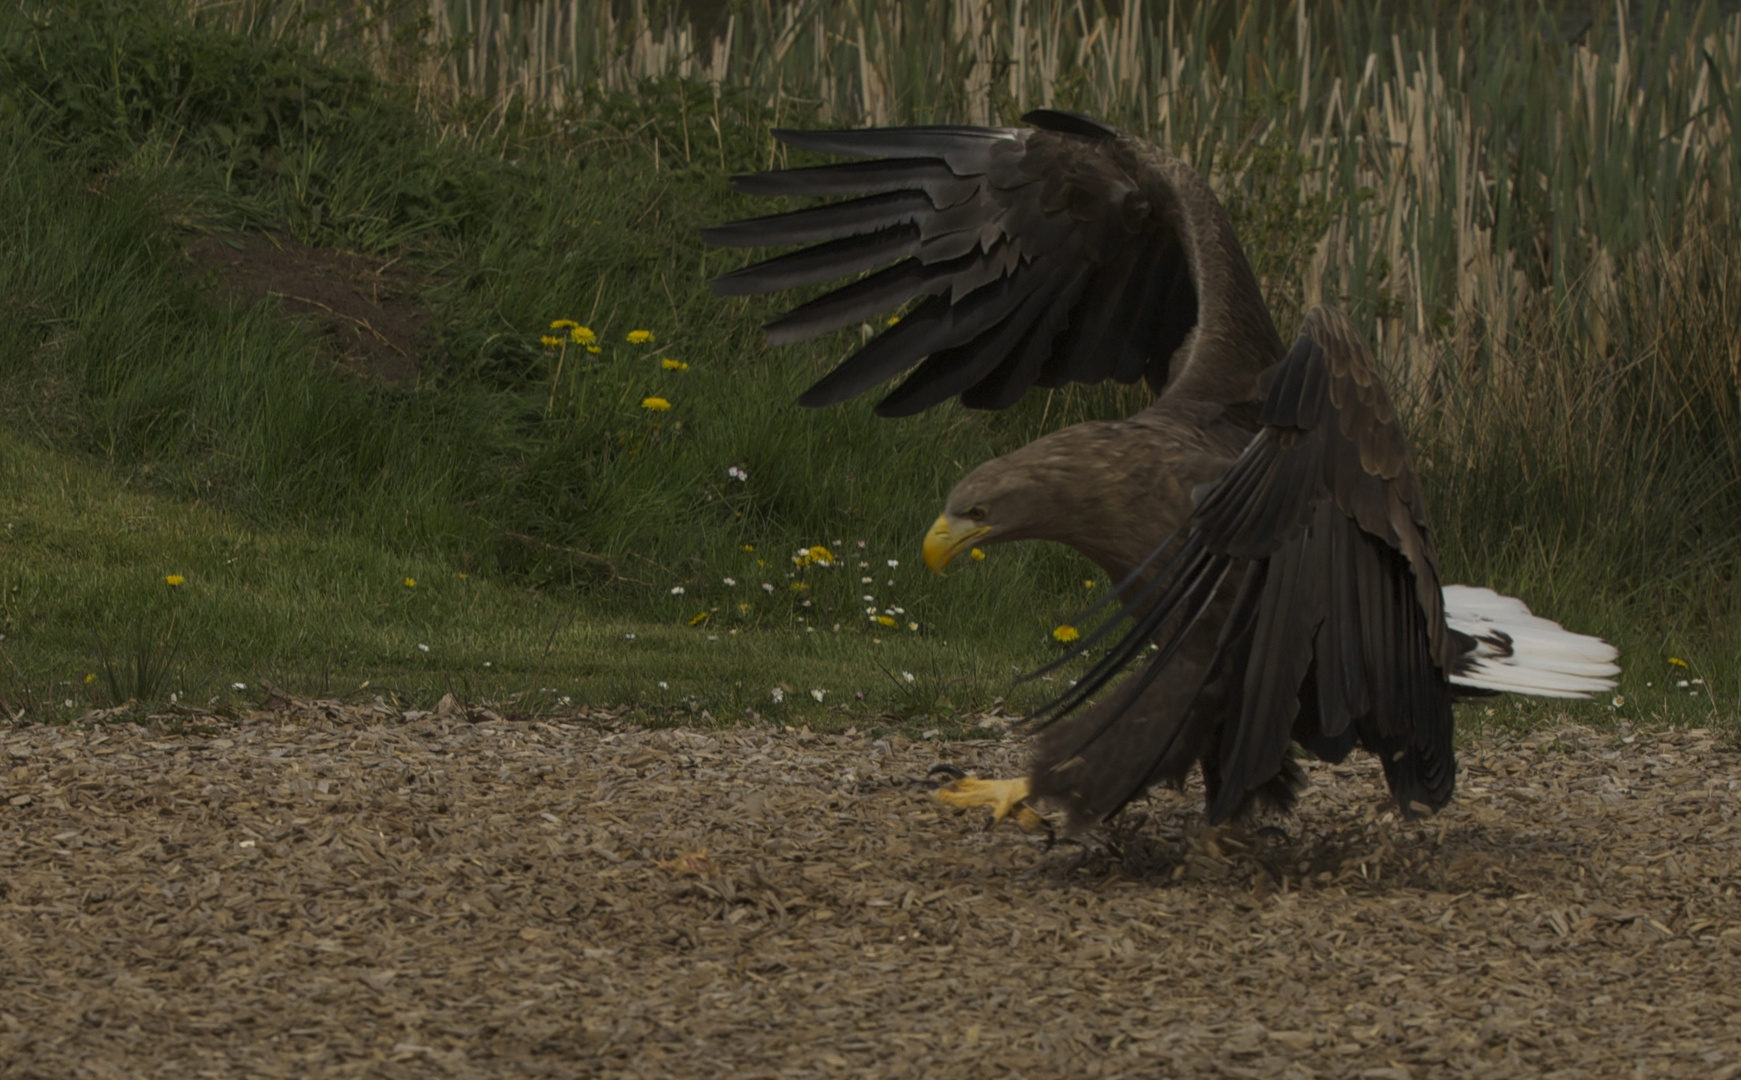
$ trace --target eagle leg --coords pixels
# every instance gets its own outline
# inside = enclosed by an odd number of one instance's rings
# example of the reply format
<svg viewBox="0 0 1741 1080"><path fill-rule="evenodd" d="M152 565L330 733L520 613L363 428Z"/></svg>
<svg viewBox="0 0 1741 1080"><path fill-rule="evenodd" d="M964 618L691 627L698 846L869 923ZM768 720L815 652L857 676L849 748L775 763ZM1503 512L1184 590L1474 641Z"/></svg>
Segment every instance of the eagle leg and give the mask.
<svg viewBox="0 0 1741 1080"><path fill-rule="evenodd" d="M1013 815L1015 821L1024 831L1032 833L1046 831L1045 823L1038 813L1022 804L1031 790L1027 778L999 780L985 780L969 777L961 777L934 793L934 797L949 805L964 809L983 806L992 808L993 824Z"/></svg>

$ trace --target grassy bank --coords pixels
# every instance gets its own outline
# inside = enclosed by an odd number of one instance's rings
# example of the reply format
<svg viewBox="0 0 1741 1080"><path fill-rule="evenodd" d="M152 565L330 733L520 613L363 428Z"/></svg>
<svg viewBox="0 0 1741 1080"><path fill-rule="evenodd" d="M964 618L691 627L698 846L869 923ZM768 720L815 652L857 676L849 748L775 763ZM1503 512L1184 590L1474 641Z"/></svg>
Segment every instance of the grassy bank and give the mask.
<svg viewBox="0 0 1741 1080"><path fill-rule="evenodd" d="M130 491L105 470L0 433L0 617L6 628L0 651L5 704L36 717L74 716L130 699L224 710L276 692L427 706L446 693L529 715L600 705L636 704L647 721L741 719L748 709L767 719L864 727L898 723L956 733L963 716L990 708L1011 677L1010 663L980 643L898 631L873 634L735 625L735 618L690 627L689 604L672 602L673 618L656 611L615 612L461 570L437 554L390 550L356 537L298 528L258 529L214 508Z"/></svg>
<svg viewBox="0 0 1741 1080"><path fill-rule="evenodd" d="M811 691L870 713L943 715L1004 693L1009 672L1047 655L1047 633L1104 584L1069 552L1017 546L938 581L917 567L917 538L966 467L1069 421L1134 410L1138 392L1076 388L989 417L949 407L909 421L874 421L863 403L812 413L791 404L800 389L857 343L842 337L770 354L755 329L773 307L711 297L704 284L738 257L701 248L695 228L757 209L727 193L724 175L772 161L768 127L874 117L871 71L924 68L895 38L868 38L856 96L742 64L718 86L674 77L620 86L574 79L561 99L460 81L456 42L385 19L310 42L318 23L259 15L249 36L211 14L192 20L138 3L10 9L0 20L0 418L6 429L0 495L0 700L65 710L114 697L101 656L176 638L175 673L152 689L208 699L263 679L356 692L365 680L421 703L448 691L681 707L690 695L718 717ZM1628 655L1625 716L1733 720L1741 649L1734 521L1741 520L1733 289L1727 38L1705 15L1622 55L1617 41L1468 30L1479 64L1424 45L1253 17L1232 30L1200 21L1119 38L1136 59L1064 63L1046 95L1009 81L982 106L996 116L1042 100L1092 107L1171 140L1217 176L1283 314L1325 293L1366 319L1409 399L1450 576L1512 591L1577 629L1609 635ZM413 381L391 384L336 370L320 335L263 304L228 303L184 253L197 237L271 228L317 246L377 254L411 270L432 324ZM889 118L972 115L981 104L923 99L912 73L890 81ZM542 343L557 318L585 324L599 349ZM1571 99L1544 88L1579 63L1591 73ZM1654 167L1648 200L1618 199ZM733 46L752 58L759 38L741 28ZM1687 41L1712 58L1688 68Z"/></svg>

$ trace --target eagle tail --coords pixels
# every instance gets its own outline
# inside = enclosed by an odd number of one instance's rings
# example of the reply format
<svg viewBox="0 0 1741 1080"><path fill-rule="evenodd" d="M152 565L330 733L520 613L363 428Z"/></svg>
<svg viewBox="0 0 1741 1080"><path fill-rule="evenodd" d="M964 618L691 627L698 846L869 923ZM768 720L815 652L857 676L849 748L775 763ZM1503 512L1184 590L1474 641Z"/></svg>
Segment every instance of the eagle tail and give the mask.
<svg viewBox="0 0 1741 1080"><path fill-rule="evenodd" d="M1613 690L1618 669L1616 648L1597 637L1567 631L1557 623L1534 615L1522 601L1484 588L1448 584L1442 589L1446 622L1464 649L1453 662L1449 682L1460 688L1566 698L1583 698Z"/></svg>

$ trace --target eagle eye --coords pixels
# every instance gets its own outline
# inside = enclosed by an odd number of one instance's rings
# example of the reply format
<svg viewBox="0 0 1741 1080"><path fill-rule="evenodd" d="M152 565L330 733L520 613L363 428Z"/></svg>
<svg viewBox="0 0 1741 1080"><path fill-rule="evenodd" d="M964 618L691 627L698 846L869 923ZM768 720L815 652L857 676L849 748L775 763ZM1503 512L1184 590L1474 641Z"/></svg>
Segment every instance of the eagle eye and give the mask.
<svg viewBox="0 0 1741 1080"><path fill-rule="evenodd" d="M976 505L971 507L965 512L965 516L969 519L975 522L983 522L986 518L988 513L986 507L982 505Z"/></svg>

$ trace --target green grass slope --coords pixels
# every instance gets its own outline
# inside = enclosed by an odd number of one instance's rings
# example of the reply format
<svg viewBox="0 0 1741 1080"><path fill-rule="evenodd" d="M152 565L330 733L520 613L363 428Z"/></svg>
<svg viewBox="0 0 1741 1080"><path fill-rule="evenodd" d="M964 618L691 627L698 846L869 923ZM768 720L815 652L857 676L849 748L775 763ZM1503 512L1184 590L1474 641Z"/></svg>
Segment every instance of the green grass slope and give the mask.
<svg viewBox="0 0 1741 1080"><path fill-rule="evenodd" d="M801 718L838 727L898 722L955 732L963 716L989 707L1012 671L994 651L900 628L870 635L801 626L688 625L693 602L673 597L670 615L613 613L467 572L437 555L393 552L365 540L313 529L257 529L213 507L129 490L101 467L0 434L0 656L6 705L38 717L72 715L130 700L222 708L260 700L272 690L427 705L446 693L529 714L595 705L638 704L653 721L688 716L734 721L750 710L769 719ZM809 576L826 595L826 578L855 571L813 566ZM746 577L742 594L764 596Z"/></svg>

